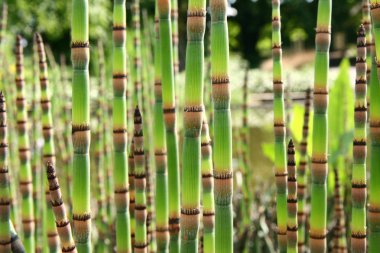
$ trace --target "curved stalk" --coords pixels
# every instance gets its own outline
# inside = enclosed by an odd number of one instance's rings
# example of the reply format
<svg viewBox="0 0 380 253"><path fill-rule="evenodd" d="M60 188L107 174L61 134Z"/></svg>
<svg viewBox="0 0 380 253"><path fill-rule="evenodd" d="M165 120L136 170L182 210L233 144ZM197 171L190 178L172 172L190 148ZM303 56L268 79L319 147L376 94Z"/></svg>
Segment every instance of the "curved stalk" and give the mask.
<svg viewBox="0 0 380 253"><path fill-rule="evenodd" d="M365 28L362 24L358 32L357 45L356 70L355 101L355 126L353 146L353 159L354 157L352 172L352 183L351 187L352 205L351 232L351 249L353 253L365 252L367 247L366 242L366 199L367 195L366 182L366 160L367 148L366 144L367 138L366 128L367 116L367 100L366 102L367 92L367 66L366 62L367 52L366 33Z"/></svg>
<svg viewBox="0 0 380 253"><path fill-rule="evenodd" d="M135 236L134 253L147 253L148 248L147 233L147 209L146 186L146 179L145 156L144 146L143 131L143 123L141 114L139 109L137 105L134 114L134 154L135 168L134 172L135 176L135 220L136 224L135 231Z"/></svg>
<svg viewBox="0 0 380 253"><path fill-rule="evenodd" d="M288 177L287 182L288 186L287 207L288 214L287 227L287 252L290 253L292 252L297 253L298 251L298 232L297 209L297 181L296 170L295 151L294 144L291 138L288 144L287 155L287 163Z"/></svg>
<svg viewBox="0 0 380 253"><path fill-rule="evenodd" d="M18 151L20 162L19 179L20 177L20 189L22 197L21 204L22 208L21 212L23 229L24 241L25 248L27 252L35 252L35 237L34 208L32 195L33 191L32 180L32 174L30 160L30 153L28 129L28 118L26 105L24 73L24 68L23 64L24 60L22 41L22 36L17 36L16 47L16 78L15 80L17 88L16 107L17 105L17 125L19 141L18 142Z"/></svg>
<svg viewBox="0 0 380 253"><path fill-rule="evenodd" d="M48 162L46 168L47 177L49 186L50 195L52 207L55 217L57 229L61 242L61 246L62 252L66 252L75 253L77 252L74 241L72 235L70 223L67 215L65 206L63 202L59 184L58 179L56 176L55 168L53 166L50 162Z"/></svg>
<svg viewBox="0 0 380 253"><path fill-rule="evenodd" d="M73 226L75 242L79 253L86 252L91 252L91 219L90 196L90 171L89 150L91 137L90 133L89 76L88 68L89 66L89 42L88 19L88 0L72 0L72 29L71 34L72 38L71 53L73 69L72 92L72 130L73 156L73 186L72 190L74 194L73 199Z"/></svg>
<svg viewBox="0 0 380 253"><path fill-rule="evenodd" d="M327 251L326 238L327 229L326 225L327 219L327 177L328 173L327 156L328 138L327 140L328 118L327 110L328 104L328 90L329 56L329 50L331 38L331 0L319 0L316 33L316 51L315 62L314 85L314 111L313 130L312 164L311 173L312 182L311 193L311 205L310 228L310 249L312 253L321 253Z"/></svg>
<svg viewBox="0 0 380 253"><path fill-rule="evenodd" d="M214 180L215 214L215 252L222 253L231 253L233 250L233 221L232 206L233 177L232 166L232 130L230 104L229 67L228 29L227 24L227 0L210 0L211 20L211 77L212 81L213 115L213 126Z"/></svg>
<svg viewBox="0 0 380 253"><path fill-rule="evenodd" d="M165 129L163 113L162 94L161 67L161 42L159 30L158 7L158 1L156 1L155 42L154 48L155 50L154 60L155 66L155 75L154 88L155 94L154 117L154 151L156 175L155 205L156 219L156 229L157 251L159 253L167 253L169 250L169 215L168 192L167 156L167 153L165 137Z"/></svg>
<svg viewBox="0 0 380 253"><path fill-rule="evenodd" d="M36 33L35 40L37 44L39 57L40 75L41 104L42 112L42 130L44 139L43 154L43 163L45 164L49 162L53 164L55 163L55 151L53 133L53 125L51 109L51 96L49 88L49 83L48 74L45 51L42 39L40 35ZM59 240L56 227L54 221L54 215L52 209L50 198L50 192L48 187L48 183L45 177L43 177L42 184L44 188L45 192L45 202L43 207L44 217L44 228L45 232L44 237L48 240L49 252L59 252Z"/></svg>
<svg viewBox="0 0 380 253"><path fill-rule="evenodd" d="M273 70L274 114L275 156L275 172L277 191L277 203L276 207L277 215L277 230L279 250L281 252L286 252L287 246L287 178L287 174L285 150L285 136L286 132L285 127L284 90L282 78L282 53L281 28L280 5L280 0L274 0L272 3L272 43L273 65Z"/></svg>
<svg viewBox="0 0 380 253"><path fill-rule="evenodd" d="M170 241L169 248L171 253L178 253L180 248L179 241L180 193L179 184L179 173L178 150L176 119L175 88L175 83L173 67L172 30L170 19L170 11L171 9L169 0L158 0L159 20L159 31L161 42L161 61L162 83L162 90L163 108L166 136L168 169L169 199L169 223Z"/></svg>

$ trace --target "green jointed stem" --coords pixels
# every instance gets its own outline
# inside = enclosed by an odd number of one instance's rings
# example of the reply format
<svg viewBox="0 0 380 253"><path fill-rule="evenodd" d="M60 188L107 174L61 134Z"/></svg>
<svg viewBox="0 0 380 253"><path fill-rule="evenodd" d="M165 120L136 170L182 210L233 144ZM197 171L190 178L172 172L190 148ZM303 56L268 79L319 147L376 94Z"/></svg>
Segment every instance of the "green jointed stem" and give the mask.
<svg viewBox="0 0 380 253"><path fill-rule="evenodd" d="M73 218L74 236L79 253L86 252L91 252L91 220L90 197L90 163L89 159L90 135L90 107L89 102L90 98L89 75L88 69L89 65L89 39L88 10L89 12L88 0L72 0L72 29L71 34L72 38L71 53L73 69L72 88L72 128L73 158L73 193L75 193L73 197Z"/></svg>
<svg viewBox="0 0 380 253"><path fill-rule="evenodd" d="M287 252L290 253L292 252L297 253L298 251L298 232L297 209L297 179L296 170L295 151L294 144L291 138L288 145L287 154L287 163L288 177L287 182L288 186L287 207L288 214L287 227Z"/></svg>
<svg viewBox="0 0 380 253"><path fill-rule="evenodd" d="M57 229L61 243L62 252L76 253L77 251L72 234L71 230L71 226L67 215L65 206L63 202L59 184L55 169L49 161L46 166L46 170L49 188L50 194L51 203L53 208L53 212L54 212Z"/></svg>
<svg viewBox="0 0 380 253"><path fill-rule="evenodd" d="M277 203L276 207L277 215L277 224L278 246L280 252L286 252L287 246L287 177L285 135L285 127L284 90L282 78L282 54L281 27L280 4L280 0L272 0L272 43L273 65L273 86L274 100L273 105L274 109L274 126L275 148L275 173L277 192Z"/></svg>
<svg viewBox="0 0 380 253"><path fill-rule="evenodd" d="M202 187L203 219L202 217L203 225L203 252L211 253L215 253L215 230L214 226L215 222L214 189L213 169L212 158L212 151L211 140L209 136L208 124L207 123L206 113L203 113L203 118L201 134L201 151L202 159L201 163L202 183Z"/></svg>
<svg viewBox="0 0 380 253"><path fill-rule="evenodd" d="M167 154L167 151L165 137L165 128L163 115L162 94L161 69L161 43L159 31L158 6L158 1L156 1L155 39L154 44L154 54L155 71L154 90L155 94L154 117L154 145L155 167L156 172L155 197L156 227L157 253L165 253L169 252L169 215L168 192Z"/></svg>
<svg viewBox="0 0 380 253"><path fill-rule="evenodd" d="M42 122L42 131L44 140L43 151L43 162L46 166L47 161L53 164L55 163L55 152L53 130L53 125L51 107L51 96L49 88L48 70L46 60L45 50L41 36L38 34L35 35L35 42L37 45L37 49L39 57L39 72L41 96ZM43 203L43 232L45 251L46 249L46 239L50 252L59 252L59 241L50 199L50 193L46 177L43 177L42 184L45 194L45 203Z"/></svg>
<svg viewBox="0 0 380 253"><path fill-rule="evenodd" d="M309 127L310 106L311 98L311 91L309 88L306 92L306 95L304 108L305 108L303 121L302 138L300 145L300 160L297 175L297 205L298 235L298 252L305 252L306 228L306 191L308 183L306 171L309 167L309 158L307 152L308 147Z"/></svg>
<svg viewBox="0 0 380 253"><path fill-rule="evenodd" d="M380 178L380 105L379 95L380 95L379 81L378 77L380 68L379 60L380 54L380 4L377 0L371 0L371 13L374 36L375 47L372 48L372 55L373 59L372 63L370 81L370 111L369 116L371 144L370 153L370 170L369 193L368 222L368 252L373 253L380 251L380 246L379 242L380 238L380 188L379 182Z"/></svg>
<svg viewBox="0 0 380 253"><path fill-rule="evenodd" d="M316 51L315 62L314 85L314 109L312 158L311 179L312 177L311 199L310 234L310 248L312 253L322 253L327 251L326 237L327 229L326 225L327 221L327 182L328 168L327 164L328 142L327 136L328 122L327 108L328 106L328 84L329 62L329 50L331 38L331 10L332 0L319 0L316 34Z"/></svg>
<svg viewBox="0 0 380 253"><path fill-rule="evenodd" d="M9 225L11 229L11 252L14 253L25 253L28 251L26 251L24 246L16 231L12 222L10 221L9 220Z"/></svg>
<svg viewBox="0 0 380 253"><path fill-rule="evenodd" d="M7 124L6 107L5 100L3 92L0 92L0 252L9 253L11 252L11 231L10 214L11 202L10 183L8 171L8 158L7 154L8 150L7 137Z"/></svg>
<svg viewBox="0 0 380 253"><path fill-rule="evenodd" d="M23 241L27 252L35 252L35 237L34 211L32 194L33 190L32 181L32 174L30 160L29 138L28 131L28 118L26 105L24 71L23 61L24 63L22 40L21 36L17 36L16 47L16 76L15 80L17 88L17 95L16 99L17 113L18 144L20 167L19 171L20 189L22 198L21 203L23 235Z"/></svg>
<svg viewBox="0 0 380 253"><path fill-rule="evenodd" d="M169 249L171 253L178 253L180 248L179 241L179 229L180 207L179 171L178 154L177 129L176 124L175 85L173 66L172 31L170 17L170 0L158 0L159 20L159 29L161 49L161 66L163 110L166 134L167 158L168 163L169 205L169 224L170 240Z"/></svg>
<svg viewBox="0 0 380 253"><path fill-rule="evenodd" d="M42 224L42 217L41 212L43 206L41 200L42 196L41 193L43 189L42 185L41 162L41 147L38 142L41 137L41 124L39 120L41 116L40 111L38 108L39 100L40 96L39 91L39 61L38 46L35 40L33 46L33 75L34 79L33 82L32 95L31 114L33 126L30 130L32 139L31 146L32 144L32 165L33 191L34 210L35 222L36 226L35 231L36 251L41 251L43 247L42 242L42 232L41 228Z"/></svg>
<svg viewBox="0 0 380 253"><path fill-rule="evenodd" d="M172 37L173 55L172 53L173 59L173 67L175 77L178 74L179 70L179 64L178 45L179 41L178 32L178 0L170 0L171 8L170 13L171 21L172 33Z"/></svg>
<svg viewBox="0 0 380 253"><path fill-rule="evenodd" d="M132 75L134 84L134 95L133 99L134 105L142 105L141 82L142 73L141 70L141 33L140 29L141 25L140 18L140 0L133 0L132 6L132 10L133 34L133 44L134 48L133 63L132 69L133 69Z"/></svg>
<svg viewBox="0 0 380 253"><path fill-rule="evenodd" d="M134 151L134 139L132 138L129 151L128 162L129 172L128 177L129 181L130 203L129 207L130 219L130 228L132 248L134 248L135 240L135 225L136 227L135 218L135 172Z"/></svg>
<svg viewBox="0 0 380 253"><path fill-rule="evenodd" d="M213 128L214 178L215 216L215 252L222 253L231 253L233 250L233 224L232 199L233 183L232 160L232 129L230 105L230 98L231 98L229 82L229 56L228 37L227 14L227 0L210 0L211 20L211 68L212 90L213 107L214 111L213 118Z"/></svg>
<svg viewBox="0 0 380 253"><path fill-rule="evenodd" d="M367 73L366 71L367 77L367 85L369 85L370 76L372 63L372 46L373 48L372 41L373 43L372 29L370 11L370 6L369 1L371 0L362 0L362 23L365 29L366 35L366 48L367 52L366 55ZM369 100L369 92L367 92L367 109L368 109L370 101Z"/></svg>
<svg viewBox="0 0 380 253"><path fill-rule="evenodd" d="M114 1L113 18L113 89L114 93L113 102L113 122L114 168L114 183L116 214L116 246L117 252L127 253L132 252L130 237L129 201L128 185L127 136L127 110L126 91L127 83L126 52L126 15L125 0Z"/></svg>
<svg viewBox="0 0 380 253"><path fill-rule="evenodd" d="M342 195L341 191L342 191L340 184L340 179L338 169L335 168L334 171L335 178L334 201L334 211L336 223L335 224L333 234L334 238L333 239L333 252L339 253L340 252L347 252L346 235L345 221Z"/></svg>
<svg viewBox="0 0 380 253"><path fill-rule="evenodd" d="M366 244L366 200L367 196L366 181L366 160L367 148L366 144L367 138L366 128L367 116L367 66L366 62L367 53L366 32L365 27L361 24L357 37L356 75L355 94L355 110L354 114L355 118L355 125L353 147L353 158L354 158L352 170L352 185L351 192L352 202L351 235L351 249L353 253L365 252L367 247Z"/></svg>
<svg viewBox="0 0 380 253"><path fill-rule="evenodd" d="M204 67L204 36L206 24L206 0L190 0L188 4L187 21L187 32L186 65L185 95L184 112L184 134L182 164L182 185L181 190L182 194L181 217L181 223L180 227L181 233L181 253L198 252L198 234L200 218L201 165L201 131L203 116L203 101Z"/></svg>
<svg viewBox="0 0 380 253"><path fill-rule="evenodd" d="M137 106L134 113L134 151L135 171L134 169L135 179L135 221L136 224L135 229L135 236L134 253L147 253L148 248L147 235L147 209L146 186L146 179L145 156L144 146L143 131L143 124L141 115L140 111Z"/></svg>

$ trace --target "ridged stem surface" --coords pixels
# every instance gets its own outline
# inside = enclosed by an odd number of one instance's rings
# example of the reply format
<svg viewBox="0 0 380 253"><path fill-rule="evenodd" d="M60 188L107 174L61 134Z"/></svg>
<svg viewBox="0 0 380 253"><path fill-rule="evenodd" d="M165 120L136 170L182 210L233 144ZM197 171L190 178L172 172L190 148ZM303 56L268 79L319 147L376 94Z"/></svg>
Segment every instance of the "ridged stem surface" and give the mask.
<svg viewBox="0 0 380 253"><path fill-rule="evenodd" d="M287 182L288 186L287 207L288 216L287 225L287 253L298 253L298 231L297 208L297 180L296 169L295 152L295 148L292 139L289 142L287 152L287 163L288 177Z"/></svg>

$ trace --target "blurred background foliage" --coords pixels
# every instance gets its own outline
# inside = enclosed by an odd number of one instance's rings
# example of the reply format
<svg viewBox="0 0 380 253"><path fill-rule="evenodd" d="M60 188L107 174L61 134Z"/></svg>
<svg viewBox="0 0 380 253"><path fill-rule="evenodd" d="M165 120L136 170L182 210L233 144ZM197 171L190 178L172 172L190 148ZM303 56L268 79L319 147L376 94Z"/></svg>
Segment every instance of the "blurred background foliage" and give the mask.
<svg viewBox="0 0 380 253"><path fill-rule="evenodd" d="M41 31L46 41L51 47L53 52L58 56L63 53L69 56L71 4L63 0L56 1L44 0L9 0L9 17L8 28L12 34L21 33L30 42L34 31ZM246 59L251 67L257 67L266 59L271 56L271 0L229 0L230 5L229 12L229 31L231 52L239 54L241 58ZM305 50L314 48L314 32L318 0L282 0L282 31L284 48L290 50ZM356 27L360 20L361 6L361 1L345 0L345 4L341 4L341 1L333 1L332 33L333 49L337 50L355 43ZM112 43L111 39L112 0L90 0L90 36L93 41L100 39L105 43ZM187 1L179 1L179 24L181 68L183 68L186 42L186 15ZM141 8L147 10L149 19L153 19L154 11L154 0L141 0ZM128 19L130 18L130 11L131 1L127 1Z"/></svg>

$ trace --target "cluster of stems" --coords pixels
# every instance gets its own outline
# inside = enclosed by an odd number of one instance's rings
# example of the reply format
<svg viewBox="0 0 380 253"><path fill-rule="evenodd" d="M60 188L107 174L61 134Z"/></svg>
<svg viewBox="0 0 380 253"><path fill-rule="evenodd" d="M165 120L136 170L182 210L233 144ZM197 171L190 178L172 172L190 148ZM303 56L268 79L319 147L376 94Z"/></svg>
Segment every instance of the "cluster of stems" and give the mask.
<svg viewBox="0 0 380 253"><path fill-rule="evenodd" d="M274 126L275 148L275 172L277 192L277 204L276 208L277 214L277 224L278 246L280 252L286 252L287 246L287 177L285 137L284 92L282 77L282 54L281 27L280 4L280 0L274 0L272 3L272 42L273 72L274 114Z"/></svg>
<svg viewBox="0 0 380 253"><path fill-rule="evenodd" d="M353 144L353 160L351 193L352 201L351 235L351 249L353 253L365 252L367 247L366 246L366 199L367 195L366 182L366 163L367 145L366 147L367 137L366 125L367 119L367 63L366 59L367 53L366 32L365 27L361 24L357 37L356 75L355 94L355 109L354 113L355 123L354 139Z"/></svg>
<svg viewBox="0 0 380 253"><path fill-rule="evenodd" d="M327 156L328 138L327 140L328 122L327 108L328 106L328 88L329 58L329 51L331 39L331 10L332 0L319 0L318 9L316 35L315 41L316 43L315 69L314 78L314 109L313 134L311 178L312 182L311 187L311 204L310 227L310 249L312 253L321 252L326 252L327 248L326 239L327 230L326 226L327 220L327 177L328 173Z"/></svg>
<svg viewBox="0 0 380 253"><path fill-rule="evenodd" d="M71 54L73 71L72 82L72 132L73 154L73 182L72 187L73 197L72 201L73 205L73 223L74 237L78 252L91 252L91 219L90 196L90 165L89 152L91 135L90 134L90 99L89 74L88 70L89 64L89 34L88 13L89 11L88 0L72 0L72 26L71 35L72 39L71 48Z"/></svg>

